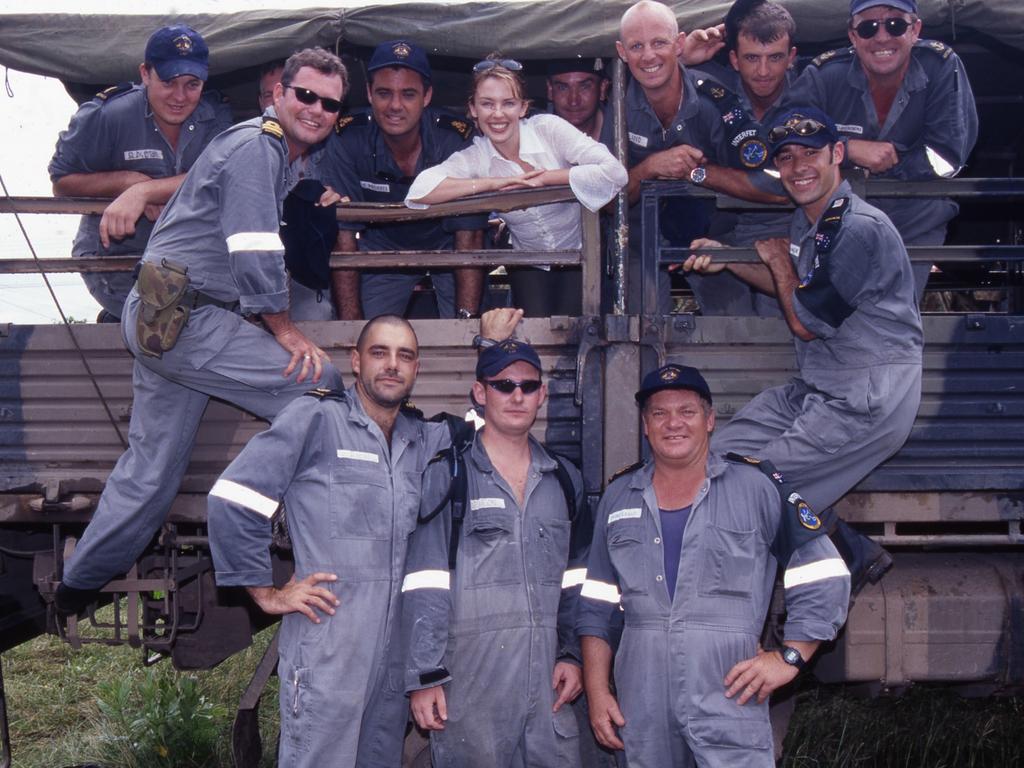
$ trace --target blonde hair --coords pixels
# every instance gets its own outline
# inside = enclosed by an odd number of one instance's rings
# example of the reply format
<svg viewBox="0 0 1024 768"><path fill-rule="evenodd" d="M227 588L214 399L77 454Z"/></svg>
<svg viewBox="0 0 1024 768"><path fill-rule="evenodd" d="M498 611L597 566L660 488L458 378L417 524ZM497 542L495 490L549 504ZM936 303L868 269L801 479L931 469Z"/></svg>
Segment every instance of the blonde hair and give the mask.
<svg viewBox="0 0 1024 768"><path fill-rule="evenodd" d="M473 73L473 85L468 101L471 106L474 102L476 93L481 83L488 79L494 79L507 83L514 97L524 102L528 109L531 101L526 97L526 87L525 82L520 72L511 70L497 62L493 67L482 71ZM483 60L499 62L508 58L497 52L493 52Z"/></svg>

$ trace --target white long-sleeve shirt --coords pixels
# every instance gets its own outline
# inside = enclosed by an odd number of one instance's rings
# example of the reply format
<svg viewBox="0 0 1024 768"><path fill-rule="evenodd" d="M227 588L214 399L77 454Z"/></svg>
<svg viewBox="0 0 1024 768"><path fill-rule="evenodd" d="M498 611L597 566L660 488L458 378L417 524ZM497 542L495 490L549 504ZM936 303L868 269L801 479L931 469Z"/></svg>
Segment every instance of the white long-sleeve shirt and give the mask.
<svg viewBox="0 0 1024 768"><path fill-rule="evenodd" d="M605 147L555 115L540 114L520 121L520 159L539 170L570 169L570 186L579 203L593 211L598 210L615 196L628 180L627 172ZM521 250L559 250L580 248L581 242L580 208L578 203L557 203L499 214L509 227L513 248ZM424 170L416 177L405 199L406 207L424 210L428 205L412 201L425 197L446 178L512 177L522 174L523 170L518 164L501 156L487 137L477 136L470 147L455 153L439 165Z"/></svg>

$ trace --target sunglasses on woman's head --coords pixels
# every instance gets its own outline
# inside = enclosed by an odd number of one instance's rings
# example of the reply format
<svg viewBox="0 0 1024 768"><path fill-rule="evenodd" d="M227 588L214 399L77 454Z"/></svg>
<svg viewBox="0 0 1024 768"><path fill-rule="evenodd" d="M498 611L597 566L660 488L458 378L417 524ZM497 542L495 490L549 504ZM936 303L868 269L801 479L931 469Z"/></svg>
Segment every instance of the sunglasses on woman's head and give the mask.
<svg viewBox="0 0 1024 768"><path fill-rule="evenodd" d="M288 85L282 87L292 89L297 99L302 103L308 105L312 105L319 101L323 110L329 113L338 113L342 107L342 102L338 100L321 96L311 90L305 88Z"/></svg>
<svg viewBox="0 0 1024 768"><path fill-rule="evenodd" d="M513 59L504 59L496 60L488 59L479 62L473 66L473 72L478 73L485 72L500 66L510 71L518 72L523 69L523 65L519 62Z"/></svg>
<svg viewBox="0 0 1024 768"><path fill-rule="evenodd" d="M902 18L893 17L882 20L866 20L856 24L853 28L858 37L862 39L870 39L876 36L881 26L884 26L890 37L899 37L905 34L912 23Z"/></svg>

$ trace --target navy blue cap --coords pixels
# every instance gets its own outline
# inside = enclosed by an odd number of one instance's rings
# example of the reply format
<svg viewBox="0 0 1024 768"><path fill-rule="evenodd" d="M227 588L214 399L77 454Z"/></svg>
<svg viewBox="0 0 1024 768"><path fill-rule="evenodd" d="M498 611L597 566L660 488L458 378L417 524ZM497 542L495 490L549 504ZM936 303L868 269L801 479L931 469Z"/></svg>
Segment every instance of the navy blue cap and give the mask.
<svg viewBox="0 0 1024 768"><path fill-rule="evenodd" d="M850 5L850 17L874 7L883 6L891 7L912 14L917 14L917 3L913 0L851 0Z"/></svg>
<svg viewBox="0 0 1024 768"><path fill-rule="evenodd" d="M643 406L647 399L656 392L669 389L693 391L709 402L712 402L711 392L705 379L697 369L692 367L673 364L669 364L648 373L643 379L640 390L634 395L638 405Z"/></svg>
<svg viewBox="0 0 1024 768"><path fill-rule="evenodd" d="M600 78L611 78L603 58L581 57L548 60L546 67L546 73L548 77L570 73L594 74Z"/></svg>
<svg viewBox="0 0 1024 768"><path fill-rule="evenodd" d="M512 339L507 339L483 350L479 355L476 368L476 379L481 380L495 375L517 361L527 362L541 372L542 368L539 356L533 347L528 343Z"/></svg>
<svg viewBox="0 0 1024 768"><path fill-rule="evenodd" d="M154 68L158 77L165 81L184 75L190 75L204 81L208 78L209 49L201 35L193 29L185 25L179 24L160 28L151 35L145 49L145 62Z"/></svg>
<svg viewBox="0 0 1024 768"><path fill-rule="evenodd" d="M779 117L773 120L768 128L769 147L770 157L774 157L781 147L791 144L796 144L813 148L820 148L840 140L836 127L831 118L819 109L812 107L796 107L788 110ZM794 129L806 118L821 124L822 128L813 133L802 135ZM775 134L779 134L778 139L772 139ZM783 127L791 130L782 131Z"/></svg>
<svg viewBox="0 0 1024 768"><path fill-rule="evenodd" d="M408 68L418 73L425 78L428 82L432 80L432 71L425 50L414 43L404 40L394 40L379 44L374 50L367 66L367 71L372 72L379 69L389 67L403 67Z"/></svg>

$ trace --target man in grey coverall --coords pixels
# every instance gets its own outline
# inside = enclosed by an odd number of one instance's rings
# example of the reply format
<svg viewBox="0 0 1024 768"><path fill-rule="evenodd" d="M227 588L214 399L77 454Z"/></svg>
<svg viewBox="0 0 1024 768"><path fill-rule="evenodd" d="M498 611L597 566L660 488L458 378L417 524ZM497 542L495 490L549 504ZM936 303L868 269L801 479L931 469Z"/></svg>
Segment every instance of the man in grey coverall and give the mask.
<svg viewBox="0 0 1024 768"><path fill-rule="evenodd" d="M841 136L847 139L846 161L869 171L872 177L916 181L925 181L955 176L963 167L978 137L978 120L974 97L963 63L950 47L939 41L918 39L922 27L915 0L850 0L849 48L823 53L806 68L791 89L785 105L815 105L833 119ZM956 215L959 206L948 198L872 198L872 203L887 214L907 245L943 245L948 221ZM931 265L927 263L914 264L917 300L923 295Z"/></svg>
<svg viewBox="0 0 1024 768"><path fill-rule="evenodd" d="M410 635L406 683L411 693L411 710L418 725L430 731L433 763L438 768L571 767L580 765L578 724L569 703L582 691L578 642L574 632L574 611L584 570L570 552L569 486L575 510L581 508L581 480L574 467L549 453L528 434L547 395L537 352L527 343L508 339L481 352L472 394L483 406L485 424L464 453L466 497L450 504L413 534L405 580L405 624ZM454 480L448 461L433 461L425 476L423 502L426 514L436 509ZM453 507L464 502L464 517L454 517ZM453 568L449 568L453 540L458 548Z"/></svg>
<svg viewBox="0 0 1024 768"><path fill-rule="evenodd" d="M161 208L183 182L184 176L210 141L231 124L231 112L218 93L203 93L208 73L208 48L199 32L181 24L156 29L146 45L144 63L139 66L141 85L127 83L109 88L81 106L59 139L49 169L55 196L114 197L102 214L83 215L73 248L73 257L117 256L143 253ZM106 312L100 317L118 321L135 278L128 271L91 273L82 276L89 291Z"/></svg>
<svg viewBox="0 0 1024 768"><path fill-rule="evenodd" d="M780 114L769 133L770 152L788 194L797 205L788 239L761 240L755 244L763 265L732 264L726 268L761 290L777 297L793 336L799 374L784 385L762 391L715 434L711 447L718 453L736 452L769 460L793 483L813 510L825 511L879 464L900 448L911 430L920 403L923 337L910 263L900 235L884 213L855 196L839 174L845 148L831 119L816 109L797 107ZM866 578L876 581L892 561L875 544L862 556L879 567ZM683 268L714 272L723 269L707 252L689 257ZM719 244L700 239L691 245L696 254ZM855 569L849 552L843 555Z"/></svg>
<svg viewBox="0 0 1024 768"><path fill-rule="evenodd" d="M768 768L775 766L767 699L772 692L790 682L823 641L832 640L845 620L850 584L848 571L814 512L776 487L778 479L739 457L728 461L708 451L715 418L708 384L695 368L668 364L646 375L636 396L653 460L620 473L608 486L599 505L578 616L592 726L600 744L624 752L629 768L691 767ZM778 569L783 569L787 614L782 649L764 651L758 645ZM620 621L624 626L614 665L615 693L609 687L612 662L611 632Z"/></svg>
<svg viewBox="0 0 1024 768"><path fill-rule="evenodd" d="M282 201L297 180L308 152L331 131L346 85L346 72L339 58L321 49L308 49L291 56L275 91L275 112L238 125L219 135L201 156L163 212L144 255L140 275L184 275L187 284L177 302L176 316L188 318L174 342L154 348L151 333L139 325L167 298L143 289L143 278L129 296L122 322L124 339L135 356L129 446L109 476L95 513L64 572L55 600L62 613L77 612L94 599L97 590L133 563L162 524L185 472L199 423L210 397L218 397L268 420L316 381L338 387L341 378L322 351L290 321L287 281L279 228ZM246 320L259 318L263 327Z"/></svg>

